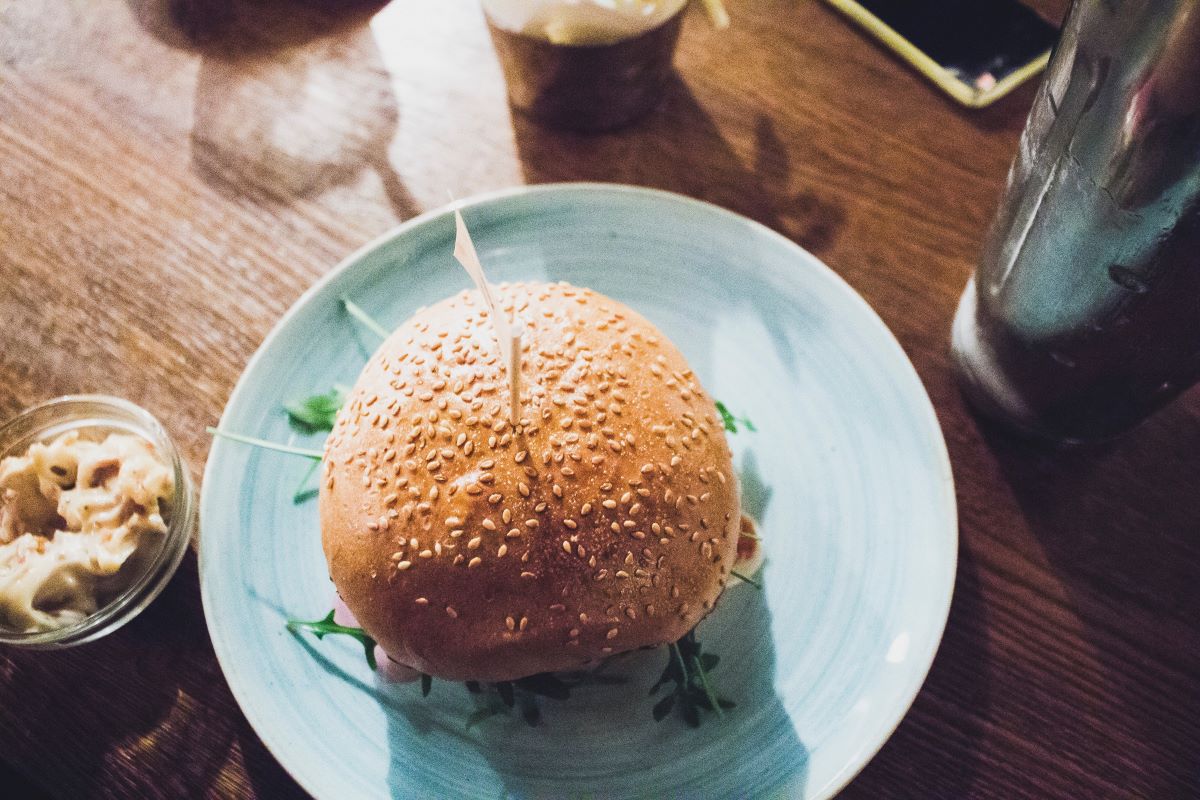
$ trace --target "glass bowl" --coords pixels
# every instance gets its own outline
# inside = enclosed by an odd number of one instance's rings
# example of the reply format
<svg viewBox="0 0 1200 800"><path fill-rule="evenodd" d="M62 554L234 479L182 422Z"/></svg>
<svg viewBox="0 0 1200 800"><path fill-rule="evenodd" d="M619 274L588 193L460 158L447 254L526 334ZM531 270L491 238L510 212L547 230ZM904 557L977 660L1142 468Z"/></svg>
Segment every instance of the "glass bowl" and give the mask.
<svg viewBox="0 0 1200 800"><path fill-rule="evenodd" d="M0 427L0 458L23 454L33 443L48 441L69 430L88 429L133 434L151 442L173 471L174 487L167 530L160 549L149 557L143 571L127 588L85 619L52 630L31 632L17 632L0 627L0 644L37 649L57 649L92 641L112 632L132 619L152 602L164 588L178 567L196 528L197 511L190 474L175 445L160 423L147 411L121 398L102 395L70 395L53 399L29 408Z"/></svg>

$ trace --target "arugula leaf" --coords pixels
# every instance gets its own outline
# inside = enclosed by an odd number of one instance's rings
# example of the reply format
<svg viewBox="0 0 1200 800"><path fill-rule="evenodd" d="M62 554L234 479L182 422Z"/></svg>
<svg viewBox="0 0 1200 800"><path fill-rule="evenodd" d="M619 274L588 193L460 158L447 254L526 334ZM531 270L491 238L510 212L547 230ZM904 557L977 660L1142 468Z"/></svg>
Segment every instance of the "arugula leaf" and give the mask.
<svg viewBox="0 0 1200 800"><path fill-rule="evenodd" d="M334 622L335 611L331 610L323 619L314 621L292 620L287 620L287 628L294 632L303 630L312 633L319 641L327 635L347 635L357 640L363 647L366 660L372 670L378 669L374 653L376 642L363 629L340 625Z"/></svg>
<svg viewBox="0 0 1200 800"><path fill-rule="evenodd" d="M283 453L307 457L319 461L323 458L323 452L316 450L278 444L261 439L242 435L209 426L205 431L211 435L246 444Z"/></svg>
<svg viewBox="0 0 1200 800"><path fill-rule="evenodd" d="M496 690L505 706L511 709L515 706L515 696L513 682L505 681L494 684Z"/></svg>
<svg viewBox="0 0 1200 800"><path fill-rule="evenodd" d="M381 339L386 340L391 333L379 323L368 315L363 309L353 302L347 297L343 295L341 298L343 305L347 312L364 326L373 332Z"/></svg>
<svg viewBox="0 0 1200 800"><path fill-rule="evenodd" d="M735 577L752 586L761 591L763 587L759 581L734 570L730 570L730 574Z"/></svg>
<svg viewBox="0 0 1200 800"><path fill-rule="evenodd" d="M306 471L298 484L293 496L293 503L297 505L302 503L310 499L319 493L319 488L308 485L311 478L313 476L321 462L314 460Z"/></svg>
<svg viewBox="0 0 1200 800"><path fill-rule="evenodd" d="M738 423L741 423L749 432L757 432L757 428L749 418L745 417L737 417L720 401L715 401L715 406L721 418L723 426L727 432L734 433L738 433Z"/></svg>
<svg viewBox="0 0 1200 800"><path fill-rule="evenodd" d="M673 708L676 701L676 694L670 694L658 701L653 708L652 714L655 721L662 721L670 712Z"/></svg>
<svg viewBox="0 0 1200 800"><path fill-rule="evenodd" d="M673 709L678 708L686 724L694 728L702 723L701 709L713 712L719 717L724 716L724 711L733 708L736 704L717 694L708 673L715 669L719 662L718 655L703 652L693 629L678 641L668 645L668 662L659 680L650 690L651 696L668 683L676 684L671 692L656 702L651 712L656 722L665 719Z"/></svg>
<svg viewBox="0 0 1200 800"><path fill-rule="evenodd" d="M480 708L475 711L467 718L465 726L468 731L473 727L483 721L493 716L504 713L506 709L501 705L493 703L489 704Z"/></svg>
<svg viewBox="0 0 1200 800"><path fill-rule="evenodd" d="M304 399L287 403L283 406L292 425L304 433L313 433L332 430L337 413L345 401L344 394L339 388L335 387L326 393L313 395Z"/></svg>

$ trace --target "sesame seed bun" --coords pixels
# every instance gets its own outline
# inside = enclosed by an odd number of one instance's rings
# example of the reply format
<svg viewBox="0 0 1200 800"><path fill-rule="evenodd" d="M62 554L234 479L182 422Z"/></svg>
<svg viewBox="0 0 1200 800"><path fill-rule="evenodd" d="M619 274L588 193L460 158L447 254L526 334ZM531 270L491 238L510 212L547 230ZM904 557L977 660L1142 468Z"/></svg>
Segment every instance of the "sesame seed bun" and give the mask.
<svg viewBox="0 0 1200 800"><path fill-rule="evenodd" d="M437 677L456 680L506 681L542 672L572 669L618 652L677 641L713 608L735 560L741 514L729 448L712 402L680 353L651 323L624 305L592 291L561 284L533 283L497 286L497 303L523 320L521 422L516 431L509 423L508 384L491 323L477 292L465 292L418 312L390 336L365 367L341 411L326 446L320 506L323 545L332 579L348 608L394 660Z"/></svg>

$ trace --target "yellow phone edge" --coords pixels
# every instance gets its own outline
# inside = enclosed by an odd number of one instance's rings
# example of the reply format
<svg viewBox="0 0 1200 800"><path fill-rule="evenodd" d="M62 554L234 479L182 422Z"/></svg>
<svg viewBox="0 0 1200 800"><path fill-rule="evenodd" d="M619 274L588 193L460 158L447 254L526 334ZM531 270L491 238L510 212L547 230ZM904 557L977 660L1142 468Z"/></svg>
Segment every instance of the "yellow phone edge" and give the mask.
<svg viewBox="0 0 1200 800"><path fill-rule="evenodd" d="M1036 75L1046 68L1051 54L1049 50L1017 69L988 89L983 91L972 88L961 81L883 21L853 0L824 0L831 6L878 39L938 87L962 105L971 108L982 108L1005 96L1023 82Z"/></svg>

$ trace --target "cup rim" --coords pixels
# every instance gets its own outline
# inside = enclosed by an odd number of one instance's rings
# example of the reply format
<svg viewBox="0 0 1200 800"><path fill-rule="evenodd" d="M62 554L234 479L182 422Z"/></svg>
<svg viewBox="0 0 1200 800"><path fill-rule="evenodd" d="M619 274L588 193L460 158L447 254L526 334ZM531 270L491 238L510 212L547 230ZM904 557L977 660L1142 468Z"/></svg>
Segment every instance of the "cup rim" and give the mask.
<svg viewBox="0 0 1200 800"><path fill-rule="evenodd" d="M548 47L579 51L600 50L624 45L658 31L679 19L687 10L690 5L690 0L681 0L678 7L669 13L656 23L645 28L610 42L589 43L585 42L554 42L534 36L512 28L497 21L488 9L486 2L481 2L483 14L488 25L505 32L532 40Z"/></svg>
<svg viewBox="0 0 1200 800"><path fill-rule="evenodd" d="M174 442L159 421L145 409L123 398L101 394L72 394L52 398L29 407L0 425L0 457L7 455L9 437L16 446L43 440L50 434L102 424L110 424L146 439L165 457L173 472L174 486L170 518L161 548L137 579L97 611L76 622L46 631L18 632L0 628L0 644L33 649L55 649L81 644L109 634L134 618L158 596L180 565L196 527L196 504L189 470Z"/></svg>

